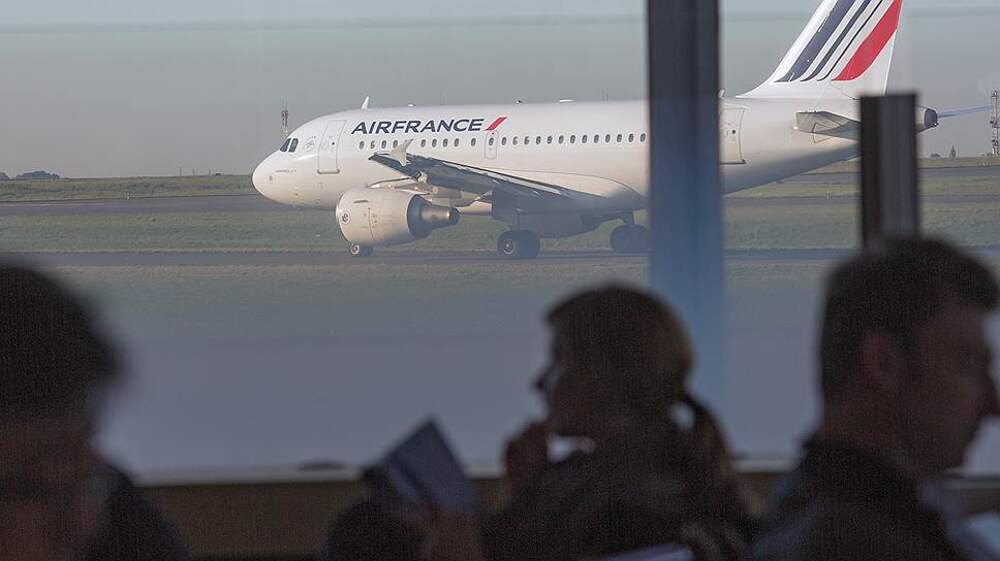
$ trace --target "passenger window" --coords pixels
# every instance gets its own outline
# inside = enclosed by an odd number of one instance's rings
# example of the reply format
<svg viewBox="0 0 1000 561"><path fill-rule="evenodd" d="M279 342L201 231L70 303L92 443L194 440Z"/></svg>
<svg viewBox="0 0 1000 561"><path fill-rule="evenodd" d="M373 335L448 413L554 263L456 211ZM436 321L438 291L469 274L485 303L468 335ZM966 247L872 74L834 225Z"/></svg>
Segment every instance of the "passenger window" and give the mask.
<svg viewBox="0 0 1000 561"><path fill-rule="evenodd" d="M288 152L293 153L296 151L299 141L298 139L293 139L290 146Z"/></svg>
<svg viewBox="0 0 1000 561"><path fill-rule="evenodd" d="M427 143L427 140L425 139L421 139L420 145L422 149L423 148L426 147Z"/></svg>
<svg viewBox="0 0 1000 561"><path fill-rule="evenodd" d="M634 142L635 135L633 134L629 134L628 138L628 142L630 143Z"/></svg>
<svg viewBox="0 0 1000 561"><path fill-rule="evenodd" d="M588 141L588 137L587 135L583 135L581 139L581 143L586 144Z"/></svg>
<svg viewBox="0 0 1000 561"><path fill-rule="evenodd" d="M618 134L617 137L617 142L620 143L623 141L623 136L622 134Z"/></svg>
<svg viewBox="0 0 1000 561"><path fill-rule="evenodd" d="M611 143L612 136L609 134L608 133L605 137L605 143Z"/></svg>
<svg viewBox="0 0 1000 561"><path fill-rule="evenodd" d="M449 146L449 139L445 138L443 141L442 146L446 148Z"/></svg>
<svg viewBox="0 0 1000 561"><path fill-rule="evenodd" d="M476 138L472 138L470 142L470 145L473 147L475 147L477 143L477 142Z"/></svg>
<svg viewBox="0 0 1000 561"><path fill-rule="evenodd" d="M575 144L576 138L576 136L575 135L571 135L569 140L570 144Z"/></svg>
<svg viewBox="0 0 1000 561"><path fill-rule="evenodd" d="M552 144L553 142L553 138L552 136L548 136L547 139L547 144Z"/></svg>
<svg viewBox="0 0 1000 561"><path fill-rule="evenodd" d="M392 144L393 148L397 148L399 144L398 140L394 140Z"/></svg>
<svg viewBox="0 0 1000 561"><path fill-rule="evenodd" d="M454 147L459 147L460 143L459 142L460 139L456 138L453 143Z"/></svg>
<svg viewBox="0 0 1000 561"><path fill-rule="evenodd" d="M504 147L507 143L507 137L502 137L501 141L501 145L504 145Z"/></svg>
<svg viewBox="0 0 1000 561"><path fill-rule="evenodd" d="M526 136L524 138L524 143L525 145L529 145L530 143L530 137Z"/></svg>
<svg viewBox="0 0 1000 561"><path fill-rule="evenodd" d="M387 142L386 140L382 140L381 143L381 147L382 149L386 149L387 147Z"/></svg>
<svg viewBox="0 0 1000 561"><path fill-rule="evenodd" d="M600 135L595 134L593 137L593 142L596 144L600 142Z"/></svg>
<svg viewBox="0 0 1000 561"><path fill-rule="evenodd" d="M284 142L279 149L282 152L287 152L289 146L291 142L291 138L287 138Z"/></svg>
<svg viewBox="0 0 1000 561"><path fill-rule="evenodd" d="M537 136L535 142L535 143L540 145L542 142L542 138L541 136Z"/></svg>
<svg viewBox="0 0 1000 561"><path fill-rule="evenodd" d="M513 137L512 139L512 143L514 146L518 145L518 137Z"/></svg>
<svg viewBox="0 0 1000 561"><path fill-rule="evenodd" d="M370 144L370 149L375 149L376 147L376 141L374 140L372 140Z"/></svg>
<svg viewBox="0 0 1000 561"><path fill-rule="evenodd" d="M359 144L359 149L364 149L365 143L366 142L362 141Z"/></svg>
<svg viewBox="0 0 1000 561"><path fill-rule="evenodd" d="M558 143L561 144L563 144L565 139L564 135L560 135L558 139Z"/></svg>
<svg viewBox="0 0 1000 561"><path fill-rule="evenodd" d="M640 135L640 142L645 142L647 137L648 136L644 133Z"/></svg>
<svg viewBox="0 0 1000 561"><path fill-rule="evenodd" d="M488 141L489 146L494 146L495 142L495 138L491 137L490 139L489 137L489 143Z"/></svg>
<svg viewBox="0 0 1000 561"><path fill-rule="evenodd" d="M432 148L436 148L438 143L438 140L433 138L431 144Z"/></svg>

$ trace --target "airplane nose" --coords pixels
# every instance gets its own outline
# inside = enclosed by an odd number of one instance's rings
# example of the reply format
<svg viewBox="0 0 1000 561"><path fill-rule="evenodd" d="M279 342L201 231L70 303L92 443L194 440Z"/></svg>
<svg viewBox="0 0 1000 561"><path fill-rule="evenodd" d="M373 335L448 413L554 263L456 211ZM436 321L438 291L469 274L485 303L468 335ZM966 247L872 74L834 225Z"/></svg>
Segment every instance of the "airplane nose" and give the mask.
<svg viewBox="0 0 1000 561"><path fill-rule="evenodd" d="M272 170L267 159L256 167L252 174L252 184L255 190L263 196L268 197L268 189L274 181Z"/></svg>

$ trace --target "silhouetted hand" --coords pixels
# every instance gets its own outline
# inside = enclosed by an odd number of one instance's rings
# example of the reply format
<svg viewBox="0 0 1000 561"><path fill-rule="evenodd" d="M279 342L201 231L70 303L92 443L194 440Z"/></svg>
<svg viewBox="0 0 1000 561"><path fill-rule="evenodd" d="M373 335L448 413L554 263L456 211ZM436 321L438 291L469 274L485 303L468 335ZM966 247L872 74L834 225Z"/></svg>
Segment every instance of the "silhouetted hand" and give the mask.
<svg viewBox="0 0 1000 561"><path fill-rule="evenodd" d="M535 474L546 468L549 464L548 450L550 433L545 422L536 422L526 426L521 433L507 443L504 457L507 477L513 494L517 493Z"/></svg>

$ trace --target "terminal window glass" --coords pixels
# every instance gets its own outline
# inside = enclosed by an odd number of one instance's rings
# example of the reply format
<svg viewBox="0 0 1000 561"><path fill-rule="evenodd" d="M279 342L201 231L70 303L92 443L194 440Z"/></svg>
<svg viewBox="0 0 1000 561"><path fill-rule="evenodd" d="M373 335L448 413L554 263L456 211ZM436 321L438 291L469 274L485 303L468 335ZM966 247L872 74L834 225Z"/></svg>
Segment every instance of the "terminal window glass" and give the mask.
<svg viewBox="0 0 1000 561"><path fill-rule="evenodd" d="M92 298L129 357L134 383L126 384L100 440L107 453L141 474L286 465L292 472L306 461L364 466L428 413L437 416L463 461L498 468L501 442L541 410L529 384L547 357L548 334L543 317L549 306L581 287L610 282L647 283L647 258L610 252L610 237L622 219L552 244L574 258L554 260L548 242L536 263L508 263L495 253L498 234L512 226L483 212L407 245L374 248L376 260L351 257L333 210L346 190L401 177L363 154L335 153L329 141L365 142L373 153L390 145L389 134L467 134L486 139L486 151L450 151L447 159L463 166L503 169L509 154L497 150L498 137L530 123L531 105L502 104L494 114L454 109L527 97L547 104L545 128L621 126L651 145L643 118L647 93L644 2L540 2L524 14L505 3L469 3L460 23L443 3L311 3L307 13L249 0L232 13L214 3L137 3L123 14L109 3L88 3L86 10L58 10L52 2L20 2L16 15L5 11L0 38L0 66L9 76L0 95L8 108L28 99L38 111L6 111L0 141L0 170L10 175L43 167L69 177L110 178L105 185L135 194L149 188L131 177L167 175L175 193L240 193L185 203L186 213L147 197L120 197L128 221L95 216L0 216L0 250L28 253ZM733 191L724 197L726 273L725 371L720 412L736 454L750 456L792 458L816 414L813 352L824 274L857 243L857 163L841 162L830 168L751 186L727 182ZM1000 11L993 0L968 0L948 7L948 18L927 11L905 1L889 82L892 91L919 91L922 104L940 110L987 105L998 84L994 44ZM957 241L999 268L1000 204L987 113L957 116L920 135L926 231ZM724 107L768 79L821 1L724 2L721 76ZM742 121L735 144L720 147L735 162L770 145L749 129L761 113L750 110ZM1000 472L1000 436L993 426L984 432L972 463L983 471ZM269 171L297 167L296 181L255 190L250 172L270 158ZM518 157L569 169L592 164L538 151L514 151ZM634 146L617 154L632 172L643 169L646 150ZM318 158L288 153L294 139L317 138ZM614 105L605 118L561 119L600 105L606 96ZM452 119L484 119L464 132L437 126ZM546 143L566 147L567 133L545 133ZM624 143L629 133L603 133L603 144ZM440 156L423 137L417 156ZM589 106L555 101L573 91ZM227 176L191 178L192 170L210 169ZM417 132L404 128L418 112L422 117ZM149 88L165 76L171 76L171 88ZM369 111L358 109L369 92L375 101ZM724 168L738 181L741 163ZM71 97L52 84L72 83ZM650 216L641 210L633 218L646 225ZM396 25L418 17L429 25ZM211 210L211 228L197 219ZM641 199L648 185L632 185ZM810 144L819 150L841 140ZM535 26L538 15L553 25ZM509 119L487 132L501 115Z"/></svg>

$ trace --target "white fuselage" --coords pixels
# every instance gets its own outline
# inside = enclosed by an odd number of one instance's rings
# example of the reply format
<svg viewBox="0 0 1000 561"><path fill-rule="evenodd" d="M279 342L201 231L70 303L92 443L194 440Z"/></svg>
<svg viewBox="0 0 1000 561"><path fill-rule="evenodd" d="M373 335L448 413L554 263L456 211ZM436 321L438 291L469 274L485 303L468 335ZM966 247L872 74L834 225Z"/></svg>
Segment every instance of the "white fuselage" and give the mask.
<svg viewBox="0 0 1000 561"><path fill-rule="evenodd" d="M644 208L649 186L649 139L647 102L574 102L539 104L485 105L352 110L317 118L296 129L289 138L295 141L296 151L276 151L254 171L253 183L260 193L278 202L303 207L335 209L342 195L350 190L413 180L369 159L373 153L390 151L397 145L411 139L410 153L553 184L596 196L565 209L566 213L631 211ZM735 98L720 99L720 152L725 193L729 193L768 183L855 156L858 145L853 141L796 130L796 113L804 111L828 111L856 119L858 109L854 100ZM473 202L471 194L462 213L489 213L488 205Z"/></svg>

